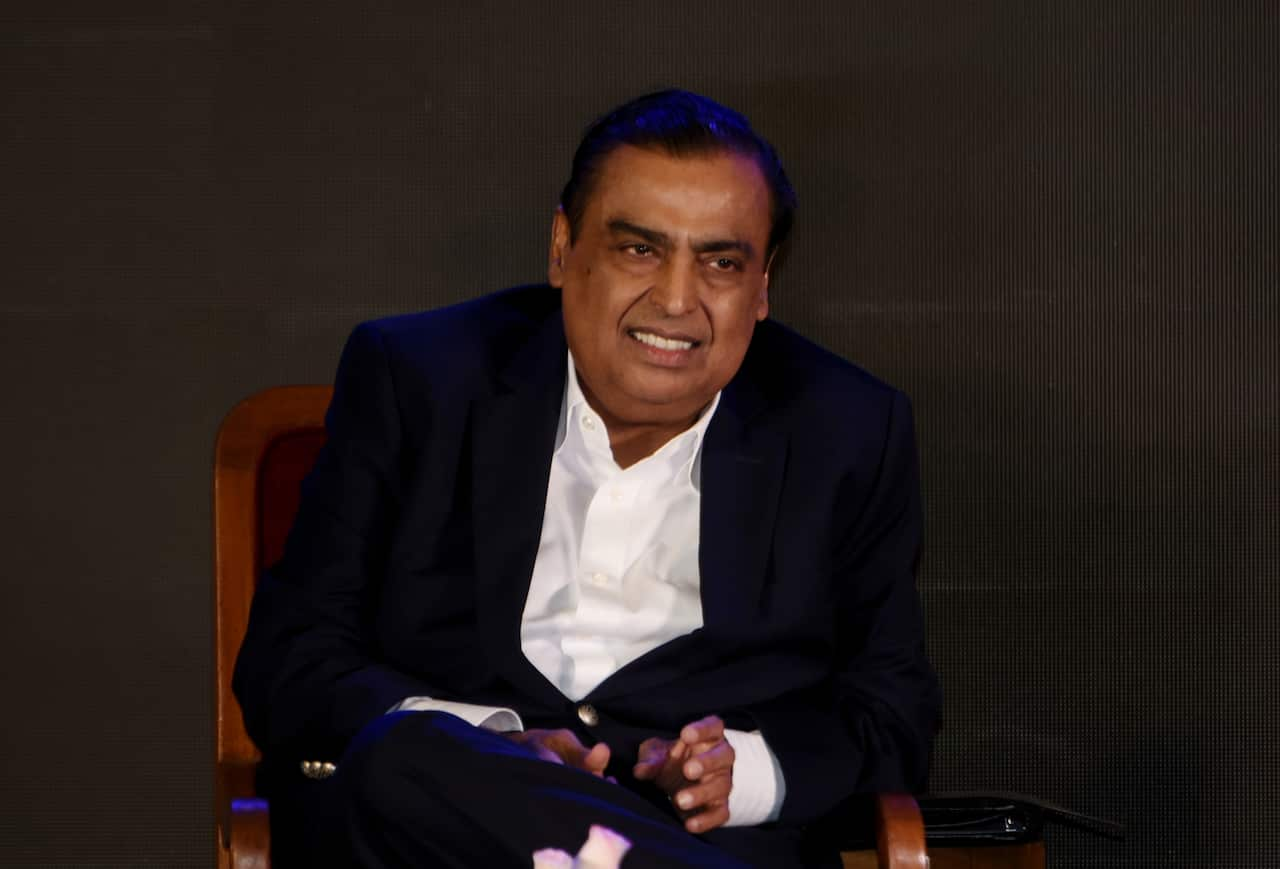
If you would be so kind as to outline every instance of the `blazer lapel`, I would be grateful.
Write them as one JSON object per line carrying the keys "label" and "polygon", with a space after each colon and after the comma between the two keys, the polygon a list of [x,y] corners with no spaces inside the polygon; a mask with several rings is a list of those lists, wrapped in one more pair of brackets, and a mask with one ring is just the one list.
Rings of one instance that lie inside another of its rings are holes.
{"label": "blazer lapel", "polygon": [[523,655],[520,643],[521,619],[540,539],[550,466],[564,390],[567,354],[562,322],[557,312],[525,347],[516,353],[500,374],[497,392],[474,403],[472,410],[472,446],[473,512],[478,617],[484,649],[492,656],[496,669],[521,690],[550,704],[562,703],[564,698]]}
{"label": "blazer lapel", "polygon": [[749,381],[741,377],[725,388],[718,411],[708,430],[702,454],[699,564],[704,628],[710,635],[748,631],[759,616],[758,605],[767,571],[786,457],[786,439],[782,433],[765,426],[751,426],[751,422],[764,408],[764,401]]}

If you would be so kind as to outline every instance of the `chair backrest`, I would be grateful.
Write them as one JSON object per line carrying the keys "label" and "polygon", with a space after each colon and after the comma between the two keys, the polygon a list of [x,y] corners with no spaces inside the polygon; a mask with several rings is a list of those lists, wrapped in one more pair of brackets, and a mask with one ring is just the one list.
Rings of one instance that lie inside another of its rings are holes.
{"label": "chair backrest", "polygon": [[286,386],[267,389],[241,402],[228,413],[219,430],[215,446],[213,492],[215,597],[214,604],[216,745],[216,762],[250,763],[261,757],[245,731],[241,710],[230,686],[236,656],[246,631],[250,603],[259,571],[279,558],[298,506],[300,483],[313,464],[325,438],[324,415],[332,395],[331,386]]}

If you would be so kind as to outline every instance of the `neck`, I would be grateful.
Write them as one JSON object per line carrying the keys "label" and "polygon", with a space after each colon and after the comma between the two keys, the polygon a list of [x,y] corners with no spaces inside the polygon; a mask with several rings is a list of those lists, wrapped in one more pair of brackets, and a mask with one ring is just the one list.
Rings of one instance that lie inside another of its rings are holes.
{"label": "neck", "polygon": [[696,421],[696,416],[681,425],[665,426],[624,426],[620,429],[608,420],[604,421],[609,433],[610,446],[616,463],[622,468],[626,468],[653,454],[672,439],[688,429]]}
{"label": "neck", "polygon": [[584,381],[579,378],[579,383],[587,402],[600,417],[608,431],[610,446],[615,462],[622,468],[629,467],[653,454],[669,441],[694,425],[705,406],[691,415],[673,420],[649,421],[639,422],[619,417],[598,401]]}

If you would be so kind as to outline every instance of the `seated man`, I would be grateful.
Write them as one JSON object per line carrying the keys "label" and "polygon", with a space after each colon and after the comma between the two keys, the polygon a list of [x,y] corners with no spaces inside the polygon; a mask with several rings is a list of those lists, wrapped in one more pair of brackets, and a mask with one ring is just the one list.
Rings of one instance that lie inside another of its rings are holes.
{"label": "seated man", "polygon": [[772,147],[740,115],[694,94],[670,90],[634,100],[596,121],[584,135],[552,224],[548,285],[518,288],[438,311],[366,323],[355,330],[343,354],[327,419],[329,439],[309,479],[284,558],[261,578],[234,680],[250,734],[265,753],[261,786],[271,799],[278,861],[370,866],[526,866],[539,847],[576,850],[593,822],[609,826],[635,843],[624,866],[828,866],[840,861],[806,837],[811,825],[853,793],[922,787],[939,704],[913,581],[922,523],[911,413],[904,395],[767,319],[770,269],[793,220],[794,194]]}

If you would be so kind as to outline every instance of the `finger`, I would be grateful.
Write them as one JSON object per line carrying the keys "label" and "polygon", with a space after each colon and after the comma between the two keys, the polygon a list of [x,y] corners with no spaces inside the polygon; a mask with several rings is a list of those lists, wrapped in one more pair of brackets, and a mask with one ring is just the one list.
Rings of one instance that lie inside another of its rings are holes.
{"label": "finger", "polygon": [[639,780],[646,781],[656,778],[659,774],[662,768],[662,764],[654,761],[642,761],[636,763],[632,771],[633,776]]}
{"label": "finger", "polygon": [[536,756],[545,761],[551,762],[560,765],[564,765],[565,761],[559,754],[542,744],[532,742],[527,744],[534,752]]}
{"label": "finger", "polygon": [[652,737],[643,741],[639,746],[637,750],[638,757],[648,760],[656,760],[665,759],[669,745],[669,741],[658,737]]}
{"label": "finger", "polygon": [[722,739],[711,741],[702,741],[691,744],[681,742],[680,744],[686,746],[686,753],[688,757],[693,757],[706,752],[727,741]]}
{"label": "finger", "polygon": [[536,757],[541,760],[563,765],[564,761],[561,756],[545,744],[549,733],[539,730],[515,732],[504,733],[505,737],[529,751]]}
{"label": "finger", "polygon": [[675,805],[683,811],[695,813],[708,807],[727,801],[732,783],[731,776],[720,774],[703,781],[683,788],[676,793],[674,799]]}
{"label": "finger", "polygon": [[690,744],[681,742],[681,744],[687,745],[688,756],[693,757],[722,745],[728,744],[728,740],[723,736],[712,740],[700,741]]}
{"label": "finger", "polygon": [[732,769],[735,758],[735,752],[727,740],[722,740],[703,752],[691,755],[690,759],[683,764],[682,771],[685,778],[691,781],[695,781],[712,774]]}
{"label": "finger", "polygon": [[662,768],[667,756],[666,741],[655,737],[644,740],[640,745],[637,752],[637,762],[633,769],[633,774],[637,779],[646,780],[656,777]]}
{"label": "finger", "polygon": [[611,752],[607,744],[598,742],[584,757],[582,766],[587,771],[598,776],[603,776],[604,771],[608,764]]}
{"label": "finger", "polygon": [[581,768],[583,765],[583,761],[588,752],[574,733],[566,728],[548,732],[544,741],[547,747],[559,754],[564,761],[569,765]]}
{"label": "finger", "polygon": [[681,741],[691,746],[700,742],[714,742],[723,738],[724,730],[723,720],[719,716],[711,715],[686,725],[682,730],[680,736]]}
{"label": "finger", "polygon": [[727,805],[719,805],[685,820],[685,829],[692,833],[703,833],[727,823],[730,817]]}

